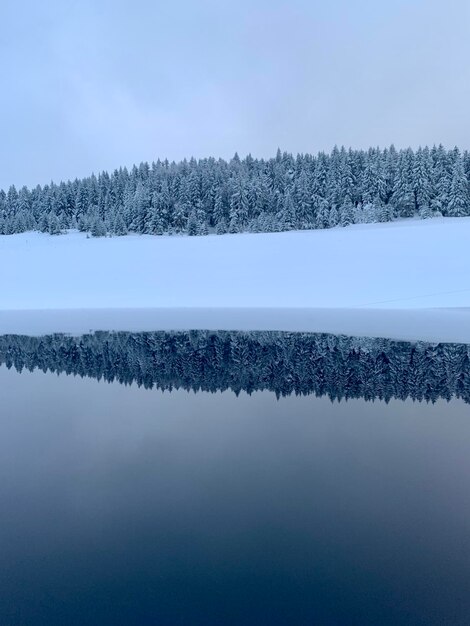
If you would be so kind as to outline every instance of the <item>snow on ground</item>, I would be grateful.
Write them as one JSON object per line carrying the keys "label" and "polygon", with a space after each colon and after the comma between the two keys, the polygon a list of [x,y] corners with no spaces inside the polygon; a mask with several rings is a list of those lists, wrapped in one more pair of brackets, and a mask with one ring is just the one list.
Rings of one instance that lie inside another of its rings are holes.
{"label": "snow on ground", "polygon": [[[74,319],[85,314],[77,309],[95,310],[95,323],[129,325],[132,315],[123,309],[143,309],[146,327],[159,317],[161,325],[166,326],[176,314],[166,311],[164,321],[162,309],[186,309],[185,323],[190,323],[189,308],[208,309],[202,319],[199,310],[198,327],[203,327],[205,318],[212,328],[235,324],[239,314],[244,329],[250,326],[248,312],[228,313],[226,309],[271,309],[251,315],[256,327],[281,325],[283,329],[298,327],[300,321],[288,323],[293,313],[280,313],[280,309],[311,309],[303,314],[302,329],[328,331],[328,319],[342,320],[338,327],[352,326],[366,335],[379,332],[369,327],[380,328],[381,335],[409,339],[410,324],[420,330],[417,310],[469,308],[469,310],[430,312],[420,319],[435,331],[427,338],[438,337],[437,328],[452,325],[470,330],[470,218],[443,218],[423,221],[411,220],[388,224],[362,225],[319,231],[191,237],[158,237],[133,235],[120,238],[93,239],[79,233],[56,237],[35,233],[0,237],[0,332],[10,332],[12,320],[21,318],[11,311],[28,311],[39,310],[62,310],[61,319],[68,319],[65,310],[75,310]],[[97,313],[97,309],[114,309],[114,313]],[[219,310],[220,326],[215,309]]]}
{"label": "snow on ground", "polygon": [[162,330],[248,330],[320,332],[367,337],[381,337],[398,340],[458,343],[470,343],[470,309],[396,309],[392,310],[378,309],[327,309],[243,308],[239,309],[225,308],[206,308],[150,309],[90,309],[27,311],[0,311],[0,334],[21,334],[37,336],[54,333],[66,333],[78,335],[99,330],[125,330],[135,332]]}

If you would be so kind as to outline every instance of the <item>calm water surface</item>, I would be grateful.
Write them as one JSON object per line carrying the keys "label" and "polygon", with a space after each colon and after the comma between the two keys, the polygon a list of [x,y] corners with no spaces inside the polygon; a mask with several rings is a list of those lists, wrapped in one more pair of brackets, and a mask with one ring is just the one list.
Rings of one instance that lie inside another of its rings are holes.
{"label": "calm water surface", "polygon": [[427,345],[281,333],[149,333],[137,335],[104,333],[87,337],[0,337],[0,505],[0,624],[91,625],[124,624],[200,625],[352,624],[470,624],[470,384],[468,347]]}

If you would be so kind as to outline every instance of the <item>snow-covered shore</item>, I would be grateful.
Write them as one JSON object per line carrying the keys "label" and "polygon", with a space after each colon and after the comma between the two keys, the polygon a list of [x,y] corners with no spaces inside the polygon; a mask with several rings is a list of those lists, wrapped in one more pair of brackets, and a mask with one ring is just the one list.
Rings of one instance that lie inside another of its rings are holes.
{"label": "snow-covered shore", "polygon": [[364,225],[318,231],[191,237],[130,236],[108,239],[93,239],[77,232],[58,237],[33,233],[0,237],[0,333],[11,332],[78,332],[100,329],[147,330],[186,328],[276,330],[305,330],[436,341],[470,341],[470,218],[445,218],[424,221],[410,220],[387,224]]}
{"label": "snow-covered shore", "polygon": [[245,308],[241,309],[223,308],[194,308],[182,309],[99,309],[0,311],[0,334],[42,335],[56,333],[64,333],[76,335],[84,334],[98,330],[139,332],[161,330],[232,330],[320,332],[352,336],[377,337],[399,340],[470,344],[470,309],[406,309],[402,310],[366,309],[325,309]]}

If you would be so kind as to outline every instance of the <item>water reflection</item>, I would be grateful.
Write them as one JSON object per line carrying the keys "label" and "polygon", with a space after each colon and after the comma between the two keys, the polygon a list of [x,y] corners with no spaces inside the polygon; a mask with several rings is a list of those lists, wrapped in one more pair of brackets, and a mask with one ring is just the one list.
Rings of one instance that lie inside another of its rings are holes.
{"label": "water reflection", "polygon": [[269,390],[282,397],[291,394],[327,396],[332,400],[356,398],[389,400],[393,398],[433,402],[440,398],[449,400],[454,396],[470,403],[470,346],[455,344],[404,343],[383,339],[369,339],[305,333],[267,332],[190,331],[186,332],[150,332],[134,334],[127,332],[99,332],[79,337],[56,335],[37,337],[7,335],[0,337],[0,363],[10,368],[49,371],[76,375],[165,390],[181,389],[212,392],[230,389],[236,393]]}
{"label": "water reflection", "polygon": [[[81,337],[0,337],[0,369],[0,500],[3,509],[0,530],[0,625],[63,626],[151,625],[168,626],[324,625],[407,626],[470,623],[470,493],[470,423],[467,404],[450,396],[469,399],[469,357],[468,346],[413,344],[309,334],[275,333],[182,332],[178,333],[98,333]],[[329,398],[383,398],[391,402],[329,402]],[[183,390],[232,390],[238,393],[189,393]],[[172,393],[145,390],[155,386]],[[95,379],[121,382],[100,384]]]}

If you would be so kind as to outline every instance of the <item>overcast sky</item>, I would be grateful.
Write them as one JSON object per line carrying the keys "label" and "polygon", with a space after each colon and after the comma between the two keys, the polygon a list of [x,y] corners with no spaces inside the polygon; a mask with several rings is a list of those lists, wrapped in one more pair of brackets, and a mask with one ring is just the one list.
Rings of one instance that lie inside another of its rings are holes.
{"label": "overcast sky", "polygon": [[466,0],[289,0],[245,0],[113,1],[101,0],[22,2],[2,0],[0,7],[0,67],[2,86],[0,101],[0,187],[57,181],[147,160],[210,156],[230,158],[236,150],[240,155],[271,156],[278,147],[296,153],[331,149],[336,144],[357,147],[394,144],[398,147],[437,143],[470,148],[470,2]]}

